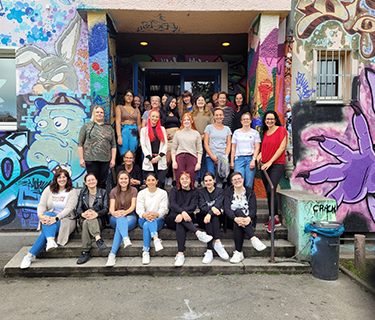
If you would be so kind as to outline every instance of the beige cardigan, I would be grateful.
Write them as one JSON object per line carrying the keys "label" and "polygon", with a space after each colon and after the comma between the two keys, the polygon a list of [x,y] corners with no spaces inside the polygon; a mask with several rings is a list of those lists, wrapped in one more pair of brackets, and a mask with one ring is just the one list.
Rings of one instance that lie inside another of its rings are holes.
{"label": "beige cardigan", "polygon": [[[76,222],[74,214],[74,210],[76,207],[78,199],[77,192],[74,188],[69,193],[67,200],[66,207],[56,216],[61,220],[60,227],[57,239],[57,244],[64,246],[68,242],[69,236],[74,230],[76,226]],[[39,218],[46,212],[52,212],[54,208],[52,198],[52,193],[49,186],[43,192],[37,209],[37,213]],[[42,229],[41,228],[41,223],[39,222],[38,230]]]}

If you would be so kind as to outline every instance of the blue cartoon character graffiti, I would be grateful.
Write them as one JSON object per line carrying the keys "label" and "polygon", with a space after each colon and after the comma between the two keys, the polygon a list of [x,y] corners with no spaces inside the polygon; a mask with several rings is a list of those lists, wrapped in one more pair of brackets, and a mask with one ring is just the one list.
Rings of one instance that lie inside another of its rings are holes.
{"label": "blue cartoon character graffiti", "polygon": [[[309,137],[308,141],[317,141],[323,150],[337,159],[340,163],[329,163],[312,170],[304,170],[296,175],[297,178],[304,178],[308,184],[321,184],[327,182],[331,182],[336,183],[335,187],[328,192],[326,196],[335,199],[339,207],[343,203],[351,204],[359,202],[366,199],[368,209],[373,222],[375,222],[375,158],[374,143],[371,136],[369,124],[362,110],[361,102],[355,101],[351,105],[354,111],[352,123],[358,142],[358,149],[353,148],[337,139],[322,135]],[[361,84],[367,86],[371,97],[373,110],[375,111],[375,71],[366,67],[365,72],[366,82]]]}
{"label": "blue cartoon character graffiti", "polygon": [[[31,228],[37,226],[38,220],[36,210],[42,192],[52,179],[52,173],[45,167],[36,167],[28,170],[24,161],[24,153],[27,147],[28,137],[28,132],[16,132],[6,134],[0,137],[0,168],[0,227],[7,225],[7,228],[19,229],[20,228]],[[18,214],[19,219],[15,219]]]}
{"label": "blue cartoon character graffiti", "polygon": [[77,139],[80,129],[88,116],[85,112],[85,108],[78,99],[68,96],[64,93],[60,93],[49,102],[41,98],[36,99],[34,102],[37,108],[36,114],[34,118],[35,128],[34,139],[29,148],[26,154],[26,160],[29,167],[33,167],[43,165],[48,167],[51,172],[54,172],[57,168],[61,167],[69,172],[73,181],[79,177],[84,173],[84,169],[79,164],[79,160],[77,148]]}

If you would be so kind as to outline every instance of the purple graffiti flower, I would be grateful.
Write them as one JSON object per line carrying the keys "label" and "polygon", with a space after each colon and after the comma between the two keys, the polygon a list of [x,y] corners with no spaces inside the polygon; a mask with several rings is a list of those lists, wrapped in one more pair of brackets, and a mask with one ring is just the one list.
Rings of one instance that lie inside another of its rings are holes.
{"label": "purple graffiti flower", "polygon": [[[330,163],[309,171],[302,171],[295,176],[304,179],[308,184],[321,184],[326,182],[337,183],[335,187],[329,191],[326,196],[335,199],[339,207],[343,203],[356,203],[361,201],[366,198],[368,208],[374,223],[375,221],[375,153],[368,122],[361,109],[360,102],[353,102],[351,105],[354,111],[352,122],[355,133],[357,137],[359,149],[356,150],[336,139],[327,137],[323,135],[310,137],[307,141],[317,141],[322,149],[337,159],[340,163]],[[365,69],[365,75],[371,94],[373,109],[375,106],[374,94],[375,84],[375,72],[370,69]]]}

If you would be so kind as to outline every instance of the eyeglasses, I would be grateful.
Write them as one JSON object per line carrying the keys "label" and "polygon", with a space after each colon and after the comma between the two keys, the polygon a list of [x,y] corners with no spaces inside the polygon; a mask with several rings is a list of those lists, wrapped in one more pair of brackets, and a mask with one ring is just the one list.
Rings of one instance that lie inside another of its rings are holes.
{"label": "eyeglasses", "polygon": [[135,158],[131,157],[124,157],[125,160],[133,160]]}
{"label": "eyeglasses", "polygon": [[124,96],[129,97],[133,97],[133,95],[131,94],[127,94]]}
{"label": "eyeglasses", "polygon": [[266,118],[266,121],[275,121],[277,119],[273,118]]}

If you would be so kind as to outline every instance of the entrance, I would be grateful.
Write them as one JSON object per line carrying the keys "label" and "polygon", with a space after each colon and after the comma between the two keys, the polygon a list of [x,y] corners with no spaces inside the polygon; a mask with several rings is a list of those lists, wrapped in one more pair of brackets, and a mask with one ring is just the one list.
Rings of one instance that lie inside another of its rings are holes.
{"label": "entrance", "polygon": [[202,93],[206,100],[211,99],[213,93],[227,89],[227,70],[228,68],[227,63],[179,63],[173,62],[169,63],[159,62],[150,63],[140,62],[135,62],[134,67],[133,86],[134,92],[144,99],[150,99],[151,96],[156,95],[161,97],[164,93],[175,96],[180,96],[183,91],[188,90],[195,96]]}

